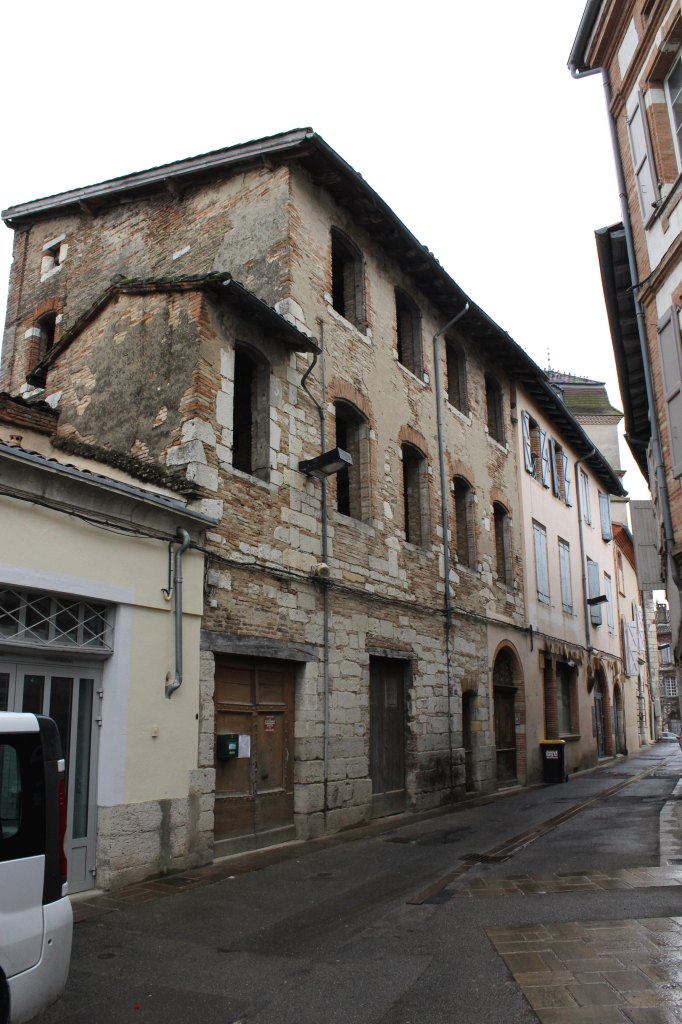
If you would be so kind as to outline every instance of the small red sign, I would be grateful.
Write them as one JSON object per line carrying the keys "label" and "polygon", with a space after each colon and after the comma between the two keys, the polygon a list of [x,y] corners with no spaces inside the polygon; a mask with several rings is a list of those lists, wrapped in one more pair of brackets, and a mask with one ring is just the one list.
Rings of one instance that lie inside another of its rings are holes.
{"label": "small red sign", "polygon": [[264,719],[264,726],[266,734],[271,734],[275,732],[276,720],[274,716],[266,716]]}

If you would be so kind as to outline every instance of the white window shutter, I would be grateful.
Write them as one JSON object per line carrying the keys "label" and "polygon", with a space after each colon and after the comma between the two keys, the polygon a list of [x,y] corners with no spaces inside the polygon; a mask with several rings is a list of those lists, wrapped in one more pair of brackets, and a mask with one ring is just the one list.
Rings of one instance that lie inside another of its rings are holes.
{"label": "white window shutter", "polygon": [[568,545],[564,543],[559,543],[560,568],[560,572],[562,599],[562,606],[565,611],[572,611],[572,594],[570,564],[570,549]]}
{"label": "white window shutter", "polygon": [[682,349],[678,314],[676,308],[671,308],[657,324],[660,348],[664,398],[666,404],[673,477],[682,478]]}
{"label": "white window shutter", "polygon": [[547,435],[545,431],[540,428],[539,432],[541,456],[541,464],[542,482],[545,487],[549,488],[550,484],[549,450],[547,440]]}
{"label": "white window shutter", "polygon": [[606,541],[611,540],[613,535],[612,530],[610,507],[610,500],[608,495],[599,491],[600,514],[602,538]]}
{"label": "white window shutter", "polygon": [[550,597],[549,590],[549,581],[547,551],[547,540],[545,530],[540,526],[536,524],[534,527],[534,538],[536,569],[537,590],[538,598],[544,602],[548,602]]}
{"label": "white window shutter", "polygon": [[568,456],[565,452],[562,452],[564,487],[565,501],[568,506],[572,506],[571,486],[570,467]]}
{"label": "white window shutter", "polygon": [[522,411],[522,429],[523,437],[524,463],[526,471],[534,476],[534,465],[531,444],[529,415],[527,411]]}

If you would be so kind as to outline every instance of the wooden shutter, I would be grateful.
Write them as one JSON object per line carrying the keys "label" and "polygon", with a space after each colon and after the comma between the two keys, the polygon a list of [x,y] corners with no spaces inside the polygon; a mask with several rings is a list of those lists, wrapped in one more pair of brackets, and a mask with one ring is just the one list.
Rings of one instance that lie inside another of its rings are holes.
{"label": "wooden shutter", "polygon": [[572,506],[571,483],[569,459],[566,453],[562,451],[563,474],[564,484],[564,489],[565,501],[568,506]]}
{"label": "wooden shutter", "polygon": [[682,357],[679,322],[677,310],[672,307],[659,322],[657,326],[660,346],[664,401],[666,405],[673,477],[677,478],[682,477]]}
{"label": "wooden shutter", "polygon": [[570,563],[570,549],[568,544],[560,541],[559,547],[560,571],[562,606],[565,611],[572,611],[572,593]]}
{"label": "wooden shutter", "polygon": [[549,447],[547,441],[547,436],[545,430],[539,429],[541,461],[542,484],[549,489],[550,483]]}
{"label": "wooden shutter", "polygon": [[524,455],[524,462],[526,471],[532,475],[535,475],[530,433],[530,419],[527,411],[522,411],[522,427]]}
{"label": "wooden shutter", "polygon": [[534,537],[537,589],[538,599],[544,602],[548,603],[550,598],[547,553],[547,543],[546,532],[544,528],[538,524],[534,524]]}
{"label": "wooden shutter", "polygon": [[[587,559],[588,581],[588,592],[590,598],[599,596],[600,592],[600,577],[598,564],[589,558]],[[601,605],[590,605],[590,617],[593,625],[602,625],[602,614]]]}
{"label": "wooden shutter", "polygon": [[643,94],[640,90],[637,104],[633,112],[628,119],[628,125],[633,165],[636,180],[642,215],[645,225],[654,213],[656,203],[660,198],[653,167],[652,150],[650,141]]}
{"label": "wooden shutter", "polygon": [[611,540],[613,535],[612,530],[610,507],[610,500],[608,495],[601,492],[599,492],[600,515],[602,538],[606,541]]}

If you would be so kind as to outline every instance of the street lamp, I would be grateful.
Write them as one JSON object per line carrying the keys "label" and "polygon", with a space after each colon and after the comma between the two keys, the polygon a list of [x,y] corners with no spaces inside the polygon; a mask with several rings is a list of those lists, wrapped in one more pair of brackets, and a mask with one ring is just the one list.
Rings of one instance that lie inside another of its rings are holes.
{"label": "street lamp", "polygon": [[352,466],[353,462],[352,455],[338,447],[311,459],[300,461],[298,465],[299,471],[309,476],[322,480]]}

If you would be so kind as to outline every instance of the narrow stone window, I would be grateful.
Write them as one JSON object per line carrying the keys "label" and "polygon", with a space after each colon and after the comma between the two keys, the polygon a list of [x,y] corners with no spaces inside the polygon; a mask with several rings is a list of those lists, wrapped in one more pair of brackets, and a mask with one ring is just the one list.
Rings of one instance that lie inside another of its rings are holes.
{"label": "narrow stone window", "polygon": [[460,348],[448,339],[446,339],[447,394],[448,402],[453,406],[466,415],[468,411],[466,379],[466,366],[464,356]]}
{"label": "narrow stone window", "polygon": [[511,539],[511,518],[506,508],[500,503],[494,502],[493,509],[494,531],[497,575],[498,581],[508,587],[512,584]]}
{"label": "narrow stone window", "polygon": [[269,368],[266,362],[244,347],[238,346],[235,353],[233,412],[233,468],[266,481],[269,477],[269,428],[270,420],[269,397]]}
{"label": "narrow stone window", "polygon": [[404,525],[406,540],[414,545],[423,546],[427,544],[429,535],[428,520],[428,475],[426,458],[418,449],[408,444],[402,444]]}
{"label": "narrow stone window", "polygon": [[49,313],[40,318],[36,324],[40,333],[38,358],[36,361],[42,360],[48,353],[54,345],[56,337],[56,313]]}
{"label": "narrow stone window", "polygon": [[348,321],[361,330],[366,330],[364,306],[363,263],[361,254],[351,241],[337,229],[332,229],[331,236],[332,302],[333,308]]}
{"label": "narrow stone window", "polygon": [[487,423],[489,435],[499,443],[504,445],[505,439],[503,413],[503,400],[501,387],[496,379],[489,375],[485,375],[485,382],[486,406]]}
{"label": "narrow stone window", "polygon": [[408,295],[400,289],[396,289],[395,293],[396,313],[397,349],[399,362],[417,376],[422,376],[421,318],[418,307]]}
{"label": "narrow stone window", "polygon": [[475,522],[474,516],[475,504],[474,492],[470,484],[463,477],[455,477],[453,483],[455,514],[455,529],[456,551],[458,562],[473,571],[476,567]]}
{"label": "narrow stone window", "polygon": [[52,239],[43,246],[40,271],[42,279],[59,269],[66,258],[68,250],[68,246],[65,241],[65,235],[58,238]]}
{"label": "narrow stone window", "polygon": [[339,513],[362,521],[368,520],[370,513],[369,462],[369,430],[367,422],[360,412],[348,402],[335,401],[336,446],[346,451],[352,456],[353,465],[336,473],[337,501],[337,509]]}

